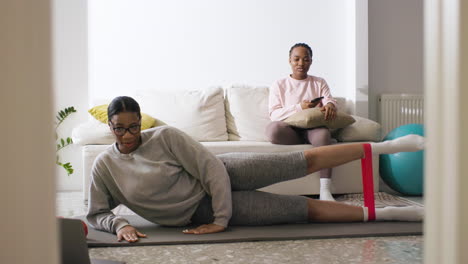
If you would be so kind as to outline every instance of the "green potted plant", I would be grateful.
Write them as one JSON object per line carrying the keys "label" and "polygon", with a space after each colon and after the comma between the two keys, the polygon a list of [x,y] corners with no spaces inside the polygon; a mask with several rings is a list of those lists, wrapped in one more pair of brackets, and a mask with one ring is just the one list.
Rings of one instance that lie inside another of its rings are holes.
{"label": "green potted plant", "polygon": [[57,116],[56,117],[58,121],[57,121],[55,129],[56,149],[56,164],[59,166],[63,167],[67,173],[67,175],[69,175],[73,174],[73,168],[70,162],[64,163],[60,161],[59,152],[60,151],[73,143],[72,139],[70,137],[66,137],[65,139],[58,136],[58,132],[57,132],[59,127],[68,116],[76,112],[75,107],[71,106],[57,112]]}

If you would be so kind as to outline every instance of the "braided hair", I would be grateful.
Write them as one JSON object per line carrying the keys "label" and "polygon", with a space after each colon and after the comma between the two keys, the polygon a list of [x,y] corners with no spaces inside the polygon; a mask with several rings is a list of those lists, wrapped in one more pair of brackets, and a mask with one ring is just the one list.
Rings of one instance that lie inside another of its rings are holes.
{"label": "braided hair", "polygon": [[291,56],[293,49],[297,47],[302,47],[306,48],[311,58],[312,58],[313,54],[312,50],[309,45],[308,45],[304,43],[297,43],[295,44],[291,47],[289,52],[289,56]]}

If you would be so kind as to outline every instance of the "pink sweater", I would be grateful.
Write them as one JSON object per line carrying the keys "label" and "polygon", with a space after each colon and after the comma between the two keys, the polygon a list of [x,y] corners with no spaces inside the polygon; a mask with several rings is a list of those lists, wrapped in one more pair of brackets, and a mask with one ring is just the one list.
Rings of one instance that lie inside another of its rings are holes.
{"label": "pink sweater", "polygon": [[269,102],[269,113],[271,121],[280,121],[285,119],[293,114],[302,110],[300,103],[304,100],[311,100],[321,96],[325,96],[317,107],[321,107],[327,103],[331,103],[337,106],[336,100],[332,96],[325,80],[319,77],[309,75],[305,80],[296,80],[289,76],[277,81],[270,87]]}

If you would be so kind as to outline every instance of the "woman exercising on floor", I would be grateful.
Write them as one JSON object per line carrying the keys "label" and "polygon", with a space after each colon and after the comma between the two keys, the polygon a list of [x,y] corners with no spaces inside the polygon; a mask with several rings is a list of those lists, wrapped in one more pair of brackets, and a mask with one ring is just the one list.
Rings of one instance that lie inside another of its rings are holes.
{"label": "woman exercising on floor", "polygon": [[[307,222],[344,222],[367,221],[367,208],[330,201],[316,200],[301,196],[273,194],[255,190],[279,182],[298,178],[325,168],[330,168],[354,160],[362,158],[364,154],[362,144],[349,144],[312,148],[303,152],[296,152],[275,154],[257,153],[230,153],[215,156],[198,142],[176,128],[166,126],[140,131],[141,115],[138,103],[130,97],[116,97],[108,107],[109,126],[117,142],[98,156],[93,166],[87,219],[94,228],[117,234],[118,239],[133,242],[146,235],[140,233],[122,217],[115,215],[110,211],[121,203],[142,217],[154,223],[169,226],[182,226],[192,223],[200,225],[196,228],[183,231],[188,234],[203,234],[221,232],[229,225],[264,225]],[[417,135],[410,135],[391,141],[371,144],[374,154],[422,150],[424,142],[423,138]],[[376,220],[422,221],[423,209],[416,207],[397,208],[389,207],[376,210]]]}

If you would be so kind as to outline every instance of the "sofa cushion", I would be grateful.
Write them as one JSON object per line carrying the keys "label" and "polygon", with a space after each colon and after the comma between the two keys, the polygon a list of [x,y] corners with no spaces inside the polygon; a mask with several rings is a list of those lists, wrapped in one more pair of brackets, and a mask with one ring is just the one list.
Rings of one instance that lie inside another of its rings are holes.
{"label": "sofa cushion", "polygon": [[136,91],[136,99],[143,110],[150,115],[156,117],[168,125],[178,128],[198,141],[224,141],[229,139],[227,134],[223,90],[219,87],[211,88],[196,90],[164,91]]}
{"label": "sofa cushion", "polygon": [[310,109],[305,109],[292,115],[283,121],[293,126],[306,129],[324,126],[333,129],[343,128],[355,122],[355,119],[351,116],[343,112],[339,111],[336,112],[336,118],[333,120],[325,120],[325,116],[323,112],[321,112],[320,108],[308,108]]}
{"label": "sofa cushion", "polygon": [[86,122],[79,125],[72,130],[72,139],[74,144],[83,145],[105,145],[112,144],[115,140],[113,135],[108,125],[101,122],[95,119],[91,119]]}
{"label": "sofa cushion", "polygon": [[[102,104],[104,105],[99,105],[91,108],[88,111],[90,114],[92,116],[97,120],[105,124],[109,123],[108,122],[108,118],[107,114],[108,104]],[[141,115],[141,129],[143,130],[162,125],[164,125],[164,123],[142,112]]]}
{"label": "sofa cushion", "polygon": [[265,129],[270,121],[268,110],[268,104],[269,88],[265,86],[258,87],[243,85],[232,85],[226,89],[226,110],[227,128],[229,135],[229,140],[265,141],[268,141],[265,135]]}
{"label": "sofa cushion", "polygon": [[381,140],[381,125],[378,123],[369,119],[353,115],[352,116],[356,121],[352,124],[344,128],[336,130],[333,134],[334,138],[341,142],[367,141],[372,141],[377,142]]}

